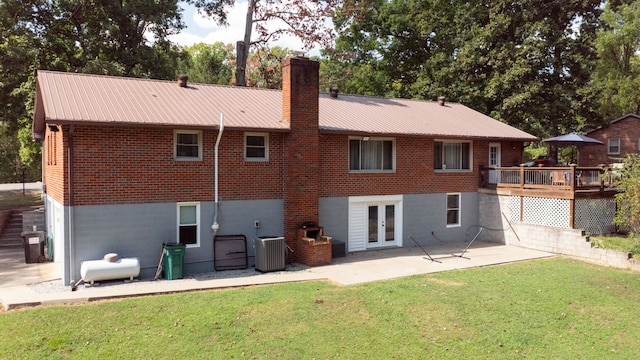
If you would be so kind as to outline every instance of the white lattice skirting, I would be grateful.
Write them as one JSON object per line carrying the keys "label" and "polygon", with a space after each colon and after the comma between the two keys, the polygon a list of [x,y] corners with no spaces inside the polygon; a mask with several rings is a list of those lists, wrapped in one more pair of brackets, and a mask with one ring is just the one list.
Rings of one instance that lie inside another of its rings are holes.
{"label": "white lattice skirting", "polygon": [[592,234],[598,235],[596,234],[610,233],[615,231],[615,226],[612,224],[615,214],[616,207],[615,198],[596,198],[592,199],[575,199],[575,228],[583,229]]}
{"label": "white lattice skirting", "polygon": [[[571,228],[570,223],[570,200],[566,199],[545,198],[535,197],[522,197],[522,223],[529,224],[555,227],[560,228]],[[615,198],[596,198],[592,199],[576,199],[574,213],[574,229],[582,229],[594,235],[612,232],[616,229],[612,224],[613,219],[615,215]],[[521,215],[520,200],[520,196],[511,196],[509,201],[510,213],[510,220],[514,222],[520,222]]]}
{"label": "white lattice skirting", "polygon": [[[566,199],[545,198],[535,197],[523,197],[522,212],[522,223],[563,228],[570,228],[570,202]],[[512,220],[520,222],[520,197],[514,196],[510,201],[512,216]]]}

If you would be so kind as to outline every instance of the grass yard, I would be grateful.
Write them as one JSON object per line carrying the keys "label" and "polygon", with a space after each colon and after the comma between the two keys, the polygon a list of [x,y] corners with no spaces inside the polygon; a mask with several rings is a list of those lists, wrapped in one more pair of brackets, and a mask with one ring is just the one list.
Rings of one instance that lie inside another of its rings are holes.
{"label": "grass yard", "polygon": [[395,280],[343,287],[321,282],[309,282],[135,298],[74,306],[43,307],[0,313],[0,359],[73,358],[146,359],[150,358],[253,359],[492,359],[510,358],[591,359],[617,358],[628,359],[637,357],[640,346],[640,273],[597,266],[569,259],[555,258],[543,260],[409,277]]}
{"label": "grass yard", "polygon": [[19,192],[11,192],[7,194],[0,195],[0,211],[23,207],[42,205],[43,203],[40,192],[28,191],[23,195],[21,191]]}
{"label": "grass yard", "polygon": [[608,249],[631,253],[634,258],[640,258],[640,238],[621,234],[619,235],[607,235],[591,236],[591,240],[595,246]]}

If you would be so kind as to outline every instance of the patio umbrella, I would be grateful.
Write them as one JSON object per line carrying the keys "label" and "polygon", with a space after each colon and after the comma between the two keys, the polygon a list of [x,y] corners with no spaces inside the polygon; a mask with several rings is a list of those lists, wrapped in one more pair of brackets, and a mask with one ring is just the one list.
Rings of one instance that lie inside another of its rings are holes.
{"label": "patio umbrella", "polygon": [[[598,145],[604,145],[604,143],[596,139],[591,138],[577,133],[573,132],[571,133],[554,137],[543,140],[546,143],[552,145],[563,145],[576,146],[579,150],[582,146],[591,144]],[[556,158],[557,154],[556,152]],[[557,157],[556,161],[557,162]]]}
{"label": "patio umbrella", "polygon": [[591,144],[595,144],[604,145],[604,143],[596,139],[591,138],[577,133],[572,131],[572,133],[549,138],[542,141],[549,144],[564,145],[572,145],[580,147],[584,145]]}

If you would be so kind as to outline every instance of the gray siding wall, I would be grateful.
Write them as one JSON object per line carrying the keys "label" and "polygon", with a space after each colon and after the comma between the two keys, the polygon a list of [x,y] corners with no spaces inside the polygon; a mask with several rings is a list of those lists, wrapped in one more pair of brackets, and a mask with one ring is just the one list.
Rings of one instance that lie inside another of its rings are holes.
{"label": "gray siding wall", "polygon": [[[446,227],[446,194],[417,194],[405,195],[403,200],[404,232],[403,246],[416,246],[407,236],[411,235],[421,246],[430,245],[437,245],[443,242],[457,243],[471,240],[478,230],[478,194],[474,192],[461,193],[461,207],[460,211],[461,225],[456,227]],[[433,236],[433,232],[438,239]]]}
{"label": "gray siding wall", "polygon": [[[121,257],[139,257],[141,268],[140,277],[152,277],[155,273],[161,254],[162,243],[176,242],[177,224],[177,203],[157,203],[148,204],[86,206],[76,207],[74,215],[75,231],[75,259],[76,266],[74,279],[80,279],[80,265],[82,261],[101,259],[107,253],[115,252]],[[256,236],[275,235],[280,237],[283,233],[283,200],[253,200],[251,201],[235,201],[221,202],[218,220],[220,227],[217,235],[246,235],[248,244],[249,266],[253,265],[254,252],[252,239]],[[200,246],[186,249],[184,261],[184,274],[214,270],[213,238],[214,234],[211,228],[213,222],[214,202],[202,202],[200,206]],[[254,229],[254,220],[260,220],[260,229]]]}
{"label": "gray siding wall", "polygon": [[333,197],[331,198],[323,198],[319,199],[319,226],[324,227],[324,232],[326,236],[331,236],[333,241],[341,241],[347,243],[348,241],[348,214],[349,206],[348,197]]}
{"label": "gray siding wall", "polygon": [[[404,236],[403,247],[411,247],[416,245],[407,236],[411,235],[422,245],[434,245],[440,243],[431,234],[432,230],[440,240],[448,242],[460,242],[471,240],[478,230],[474,225],[478,225],[478,193],[474,192],[461,193],[461,226],[446,228],[446,194],[409,194],[403,196],[403,230]],[[348,242],[348,215],[349,201],[348,197],[338,197],[334,198],[321,198],[319,202],[319,225],[324,227],[325,235],[332,236],[334,240]]]}
{"label": "gray siding wall", "polygon": [[[70,274],[70,259],[64,260],[63,279],[65,285],[80,279],[81,261],[101,259],[107,253],[115,252],[121,257],[138,257],[141,265],[141,278],[148,278],[154,276],[161,254],[161,243],[176,242],[176,229],[177,203],[144,204],[85,206],[65,209],[63,223],[67,226],[69,219],[69,211],[73,210],[73,220],[75,231],[74,274]],[[446,194],[412,194],[403,196],[403,226],[404,232],[403,247],[416,246],[407,236],[411,235],[422,245],[437,245],[442,241],[455,243],[469,240],[477,233],[478,216],[478,194],[474,192],[461,193],[461,227],[446,228]],[[246,235],[249,266],[254,264],[253,238],[260,236],[282,236],[284,232],[283,200],[221,201],[218,219],[220,226],[218,235]],[[210,271],[214,270],[213,235],[211,228],[214,212],[214,202],[201,202],[200,207],[200,247],[186,249],[184,263],[184,274]],[[348,212],[349,206],[348,197],[320,198],[319,207],[319,223],[325,230],[325,234],[338,241],[348,242]],[[68,239],[64,240],[64,254],[68,255]],[[260,229],[254,229],[254,220],[260,221]],[[440,241],[431,236],[433,231]]]}

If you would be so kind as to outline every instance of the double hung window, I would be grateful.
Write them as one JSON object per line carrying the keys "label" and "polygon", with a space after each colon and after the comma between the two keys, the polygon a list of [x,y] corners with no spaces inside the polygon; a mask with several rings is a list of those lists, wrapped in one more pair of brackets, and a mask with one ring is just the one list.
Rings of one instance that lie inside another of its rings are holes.
{"label": "double hung window", "polygon": [[460,193],[455,193],[451,194],[446,194],[446,227],[456,227],[461,225],[460,220]]}
{"label": "double hung window", "polygon": [[175,160],[189,161],[190,160],[202,160],[202,131],[192,130],[176,130],[174,133],[174,156]]}
{"label": "double hung window", "polygon": [[620,139],[618,138],[612,138],[608,140],[608,154],[620,154]]}
{"label": "double hung window", "polygon": [[451,171],[460,170],[471,170],[472,159],[471,148],[471,142],[455,141],[434,141],[434,170],[441,170]]}
{"label": "double hung window", "polygon": [[178,219],[177,223],[178,229],[177,233],[178,237],[178,243],[187,245],[188,246],[199,246],[200,209],[200,203],[178,203],[177,206]]}
{"label": "double hung window", "polygon": [[394,170],[394,141],[389,139],[349,139],[349,171],[390,171]]}
{"label": "double hung window", "polygon": [[269,148],[268,147],[268,133],[245,133],[245,161],[268,161]]}

